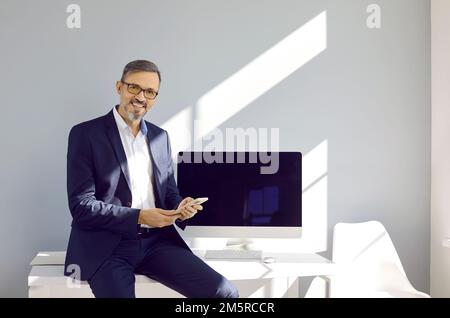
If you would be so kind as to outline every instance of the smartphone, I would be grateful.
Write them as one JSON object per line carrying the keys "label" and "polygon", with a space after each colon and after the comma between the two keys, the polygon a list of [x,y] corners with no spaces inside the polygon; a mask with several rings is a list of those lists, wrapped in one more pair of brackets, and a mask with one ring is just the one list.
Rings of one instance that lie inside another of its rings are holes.
{"label": "smartphone", "polygon": [[192,201],[188,203],[188,206],[197,205],[199,205],[207,201],[208,199],[208,197],[200,197],[202,198],[197,198]]}

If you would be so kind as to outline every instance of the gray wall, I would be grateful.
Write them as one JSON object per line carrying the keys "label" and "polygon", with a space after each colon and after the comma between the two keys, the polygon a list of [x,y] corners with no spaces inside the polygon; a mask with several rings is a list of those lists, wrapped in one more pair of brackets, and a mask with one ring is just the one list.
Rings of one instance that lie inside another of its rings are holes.
{"label": "gray wall", "polygon": [[[121,1],[113,4],[109,1],[47,1],[2,0],[0,7],[1,78],[2,116],[0,147],[1,151],[0,296],[27,296],[28,264],[38,250],[65,250],[69,232],[70,220],[65,191],[65,161],[68,131],[74,124],[106,113],[118,99],[113,86],[126,62],[136,58],[146,58],[155,61],[163,71],[163,84],[156,108],[146,118],[160,125],[268,49],[325,9],[328,17],[328,45],[325,51],[224,123],[223,127],[280,127],[281,150],[299,150],[306,153],[323,141],[328,139],[328,219],[329,239],[335,222],[355,222],[376,219],[384,223],[396,246],[408,276],[415,287],[424,291],[429,291],[430,191],[430,5],[429,0],[261,1],[182,1]],[[382,29],[373,31],[366,27],[366,6],[374,1],[382,6]],[[70,31],[66,26],[66,6],[74,2],[82,7],[82,28]]]}

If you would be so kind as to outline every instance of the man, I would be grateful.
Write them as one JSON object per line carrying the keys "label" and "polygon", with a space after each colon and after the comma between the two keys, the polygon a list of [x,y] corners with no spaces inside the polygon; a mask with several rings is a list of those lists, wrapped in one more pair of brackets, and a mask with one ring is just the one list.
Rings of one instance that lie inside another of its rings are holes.
{"label": "man", "polygon": [[203,208],[199,205],[190,206],[191,198],[181,199],[175,182],[170,144],[167,132],[143,119],[144,115],[154,106],[161,82],[160,72],[154,63],[144,60],[129,62],[124,68],[121,80],[116,82],[116,89],[120,97],[120,104],[115,106],[107,115],[76,125],[70,130],[67,157],[67,184],[69,207],[73,218],[65,265],[65,274],[87,281],[96,297],[135,297],[135,273],[142,274],[154,279],[188,297],[239,297],[236,288],[226,279],[193,254],[175,229],[174,224],[184,229],[187,221]]}

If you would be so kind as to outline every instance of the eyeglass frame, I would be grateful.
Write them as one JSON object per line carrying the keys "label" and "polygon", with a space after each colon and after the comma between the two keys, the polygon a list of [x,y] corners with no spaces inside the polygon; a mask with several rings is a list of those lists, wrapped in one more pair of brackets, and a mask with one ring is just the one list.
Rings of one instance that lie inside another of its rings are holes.
{"label": "eyeglass frame", "polygon": [[[122,83],[127,85],[127,91],[131,94],[135,95],[135,96],[140,94],[143,90],[144,94],[144,97],[147,99],[153,100],[157,97],[159,92],[151,89],[143,89],[140,85],[133,83],[128,83],[123,81],[119,81]],[[138,87],[141,90],[137,93],[133,93],[129,91],[129,87],[130,85],[134,85]],[[155,93],[155,96],[152,98],[150,98],[145,95],[145,91],[149,91],[149,90],[154,93]]]}

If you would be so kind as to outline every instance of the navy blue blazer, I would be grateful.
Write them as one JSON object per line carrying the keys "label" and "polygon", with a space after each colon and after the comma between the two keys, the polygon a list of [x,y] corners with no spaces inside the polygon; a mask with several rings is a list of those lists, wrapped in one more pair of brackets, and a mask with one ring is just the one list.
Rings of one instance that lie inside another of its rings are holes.
{"label": "navy blue blazer", "polygon": [[[112,254],[122,238],[133,237],[137,236],[139,209],[131,208],[132,197],[126,157],[112,110],[107,115],[78,124],[71,129],[69,136],[67,158],[67,187],[69,207],[73,220],[66,256],[64,272],[67,276],[71,275],[82,280],[89,280],[103,262]],[[166,131],[144,120],[147,127],[147,137],[153,166],[155,199],[155,206],[164,209],[176,209],[182,199],[180,195],[175,181],[171,149],[168,135]],[[176,230],[174,226],[168,226],[161,229],[164,236],[179,246],[189,249]],[[176,223],[182,230],[186,225],[186,221]],[[79,267],[80,273],[74,273],[74,265]]]}

